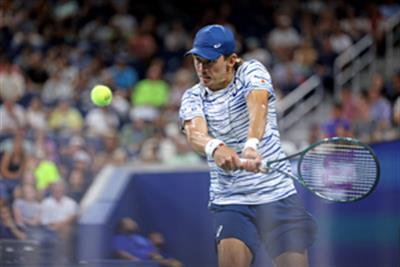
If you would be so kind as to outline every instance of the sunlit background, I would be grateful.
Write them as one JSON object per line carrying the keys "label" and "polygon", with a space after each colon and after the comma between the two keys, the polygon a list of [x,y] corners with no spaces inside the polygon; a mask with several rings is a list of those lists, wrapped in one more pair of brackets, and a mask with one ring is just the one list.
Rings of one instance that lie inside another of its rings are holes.
{"label": "sunlit background", "polygon": [[[289,155],[324,137],[337,136],[352,136],[371,145],[381,164],[381,179],[376,190],[367,198],[351,204],[335,204],[322,201],[296,184],[307,208],[315,216],[319,229],[317,239],[309,252],[310,266],[332,267],[372,266],[398,266],[400,262],[400,4],[396,1],[300,1],[238,0],[234,1],[200,0],[185,1],[85,0],[1,0],[0,5],[0,266],[172,266],[217,266],[211,217],[207,209],[209,176],[205,160],[190,149],[178,126],[178,110],[183,92],[197,82],[190,57],[184,57],[197,30],[206,24],[217,23],[229,26],[237,36],[237,53],[244,59],[258,59],[270,71],[278,99],[279,124],[284,149]],[[116,252],[119,248],[115,237],[133,230],[137,231],[156,253],[168,259],[164,263],[156,259],[131,260]],[[110,106],[103,108],[95,107],[90,100],[90,90],[97,84],[105,84],[113,90],[113,100]],[[255,259],[254,266],[273,266],[264,251]]]}

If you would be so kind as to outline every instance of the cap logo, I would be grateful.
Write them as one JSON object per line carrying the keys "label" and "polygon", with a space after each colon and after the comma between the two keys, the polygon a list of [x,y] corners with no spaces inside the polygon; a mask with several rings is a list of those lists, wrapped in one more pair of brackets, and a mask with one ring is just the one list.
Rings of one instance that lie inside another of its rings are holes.
{"label": "cap logo", "polygon": [[212,46],[216,49],[220,48],[222,44],[220,43],[216,43],[218,44],[215,44]]}

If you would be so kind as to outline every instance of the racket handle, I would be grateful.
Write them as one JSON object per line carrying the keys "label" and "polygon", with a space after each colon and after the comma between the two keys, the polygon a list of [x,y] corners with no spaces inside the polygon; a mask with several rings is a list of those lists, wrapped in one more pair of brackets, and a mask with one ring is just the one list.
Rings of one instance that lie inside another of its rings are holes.
{"label": "racket handle", "polygon": [[[261,164],[260,168],[259,166],[259,171],[263,173],[267,173],[268,171],[268,170],[265,166],[264,161],[262,161]],[[240,159],[240,160],[242,164],[247,162],[251,159],[241,158]]]}

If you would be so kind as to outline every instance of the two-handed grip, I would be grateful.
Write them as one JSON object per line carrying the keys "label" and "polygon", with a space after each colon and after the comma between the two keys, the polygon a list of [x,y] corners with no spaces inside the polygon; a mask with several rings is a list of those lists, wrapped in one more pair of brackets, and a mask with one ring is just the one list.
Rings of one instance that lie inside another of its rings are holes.
{"label": "two-handed grip", "polygon": [[[262,161],[260,167],[259,166],[259,171],[263,173],[267,173],[268,172],[268,168],[266,168],[266,165],[264,161]],[[250,159],[242,158],[240,158],[241,163],[247,163],[245,162],[250,161]]]}

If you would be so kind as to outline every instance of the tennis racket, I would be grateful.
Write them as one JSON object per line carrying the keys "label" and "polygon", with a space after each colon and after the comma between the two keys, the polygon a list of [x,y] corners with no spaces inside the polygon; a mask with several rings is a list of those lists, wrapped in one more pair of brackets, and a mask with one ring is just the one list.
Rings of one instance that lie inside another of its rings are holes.
{"label": "tennis racket", "polygon": [[[275,171],[282,173],[291,178],[297,181],[317,196],[330,201],[339,202],[352,202],[360,200],[368,196],[375,188],[379,180],[380,172],[379,162],[374,152],[368,145],[364,144],[358,140],[351,138],[332,137],[324,139],[311,145],[302,151],[283,158],[271,161],[262,161],[260,171],[265,173]],[[274,167],[283,161],[299,157],[297,164],[297,176],[290,173]],[[247,159],[240,159],[244,161]]]}

